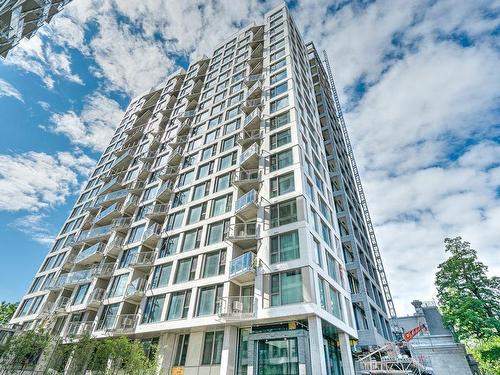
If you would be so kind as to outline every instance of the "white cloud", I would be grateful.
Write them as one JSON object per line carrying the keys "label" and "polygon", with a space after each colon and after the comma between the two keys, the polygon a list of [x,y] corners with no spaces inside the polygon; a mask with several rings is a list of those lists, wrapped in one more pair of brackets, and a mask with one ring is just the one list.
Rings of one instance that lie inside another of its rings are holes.
{"label": "white cloud", "polygon": [[35,212],[64,203],[67,197],[79,190],[79,175],[86,175],[94,165],[95,161],[77,150],[75,153],[61,152],[51,155],[39,152],[31,152],[9,155],[4,154],[0,155],[0,192],[0,210],[11,211],[25,210]]}
{"label": "white cloud", "polygon": [[70,111],[64,113],[51,115],[51,125],[48,126],[48,130],[58,134],[62,134],[68,137],[73,144],[89,147],[98,151],[103,151],[106,147],[121,119],[122,115],[122,110],[117,102],[97,92],[88,96],[80,114]]}
{"label": "white cloud", "polygon": [[7,97],[12,97],[20,101],[23,101],[23,98],[20,92],[11,85],[11,84],[4,80],[0,79],[0,97],[4,96]]}
{"label": "white cloud", "polygon": [[20,231],[29,236],[35,241],[43,245],[47,246],[52,244],[55,240],[54,231],[48,223],[47,218],[48,214],[33,213],[18,218],[13,222],[9,224],[10,227],[16,230]]}

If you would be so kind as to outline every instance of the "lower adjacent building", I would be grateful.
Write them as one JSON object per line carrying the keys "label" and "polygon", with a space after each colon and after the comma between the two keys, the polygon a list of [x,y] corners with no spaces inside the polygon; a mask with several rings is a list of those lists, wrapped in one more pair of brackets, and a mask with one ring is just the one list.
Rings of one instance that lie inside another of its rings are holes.
{"label": "lower adjacent building", "polygon": [[416,300],[411,303],[415,308],[415,312],[412,316],[397,317],[394,328],[395,334],[398,338],[402,339],[405,332],[409,332],[415,329],[420,329],[418,333],[412,338],[409,341],[410,354],[432,369],[432,375],[446,375],[450,374],[459,375],[465,375],[480,374],[477,364],[471,356],[467,354],[466,350],[464,345],[455,340],[452,331],[445,326],[441,315],[436,304],[432,301],[428,302],[423,302]]}
{"label": "lower adjacent building", "polygon": [[[350,180],[329,167],[335,157],[325,145],[326,132],[331,126],[319,108],[320,93],[308,50],[285,6],[281,6],[266,14],[264,24],[250,24],[218,46],[210,57],[203,57],[171,75],[164,84],[135,98],[130,105],[20,305],[11,323],[26,329],[44,327],[65,341],[89,334],[97,338],[122,335],[158,346],[159,364],[164,373],[253,375],[258,374],[353,374],[351,346],[361,332],[373,346],[389,337],[385,307],[366,234],[356,232],[364,219],[358,216],[350,234],[338,228],[352,215],[360,215],[357,208],[339,213],[336,200],[348,206],[354,202],[335,186],[335,181],[347,184]],[[327,142],[337,142],[339,135],[332,133]],[[353,250],[354,258],[346,258]]]}

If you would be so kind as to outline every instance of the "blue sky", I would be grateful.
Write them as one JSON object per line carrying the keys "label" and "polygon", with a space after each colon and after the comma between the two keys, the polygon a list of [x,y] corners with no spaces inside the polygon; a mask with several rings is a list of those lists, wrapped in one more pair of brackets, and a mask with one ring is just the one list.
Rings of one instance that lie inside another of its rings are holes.
{"label": "blue sky", "polygon": [[[401,312],[410,311],[409,302],[414,298],[429,299],[434,296],[433,277],[436,267],[444,258],[443,237],[461,235],[471,242],[493,273],[499,274],[500,212],[499,38],[499,6],[492,1],[461,2],[448,0],[436,1],[349,1],[305,0],[292,2],[293,13],[306,40],[313,40],[319,49],[326,49],[334,67],[342,101],[397,308]],[[191,59],[206,53],[242,25],[261,20],[261,15],[280,2],[246,1],[185,1],[150,0],[138,2],[107,0],[75,0],[32,39],[23,41],[6,60],[0,60],[0,125],[3,131],[0,142],[0,240],[3,256],[0,265],[0,300],[17,301],[23,294],[75,199],[80,185],[107,142],[130,98],[161,82],[164,78]]]}

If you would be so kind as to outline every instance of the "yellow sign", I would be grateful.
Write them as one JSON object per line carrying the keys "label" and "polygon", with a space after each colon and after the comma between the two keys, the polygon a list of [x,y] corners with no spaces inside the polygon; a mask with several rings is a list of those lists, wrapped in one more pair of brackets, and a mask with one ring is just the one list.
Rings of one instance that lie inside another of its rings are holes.
{"label": "yellow sign", "polygon": [[171,375],[184,375],[184,368],[182,367],[173,367],[171,371]]}
{"label": "yellow sign", "polygon": [[297,322],[289,322],[288,324],[288,328],[289,330],[293,330],[297,329]]}

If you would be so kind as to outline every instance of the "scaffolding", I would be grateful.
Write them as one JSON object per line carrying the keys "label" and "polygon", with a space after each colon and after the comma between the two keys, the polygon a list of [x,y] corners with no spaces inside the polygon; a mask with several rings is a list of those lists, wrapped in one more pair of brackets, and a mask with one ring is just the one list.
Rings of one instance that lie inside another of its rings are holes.
{"label": "scaffolding", "polygon": [[366,201],[357,166],[354,156],[347,129],[343,116],[338,95],[335,84],[332,70],[330,66],[327,54],[325,50],[323,50],[324,60],[334,100],[335,109],[337,113],[337,117],[341,127],[348,154],[349,159],[353,173],[359,198],[370,239],[372,249],[383,290],[391,319],[395,321],[396,314],[392,297],[389,287],[386,275],[375,234],[371,218]]}

